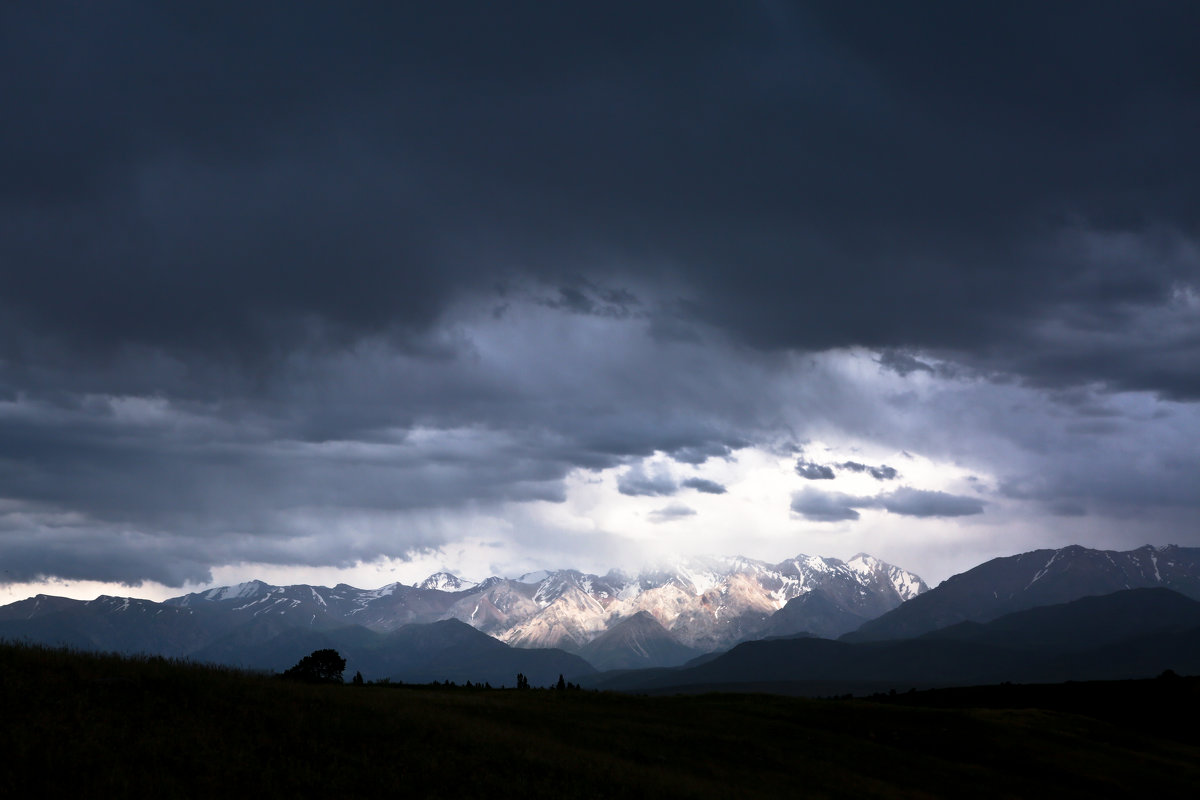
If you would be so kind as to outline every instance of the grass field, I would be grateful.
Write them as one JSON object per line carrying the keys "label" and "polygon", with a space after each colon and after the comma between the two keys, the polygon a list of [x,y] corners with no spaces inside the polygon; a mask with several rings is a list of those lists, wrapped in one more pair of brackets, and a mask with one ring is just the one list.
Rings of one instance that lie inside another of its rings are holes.
{"label": "grass field", "polygon": [[4,755],[0,783],[11,797],[58,795],[79,784],[88,796],[211,797],[232,794],[243,797],[619,797],[1112,797],[1116,796],[1191,797],[1200,782],[1200,745],[1140,726],[1118,725],[1085,714],[1035,709],[959,709],[733,694],[646,698],[584,691],[502,690],[294,684],[259,675],[152,659],[133,659],[0,644],[0,746]]}

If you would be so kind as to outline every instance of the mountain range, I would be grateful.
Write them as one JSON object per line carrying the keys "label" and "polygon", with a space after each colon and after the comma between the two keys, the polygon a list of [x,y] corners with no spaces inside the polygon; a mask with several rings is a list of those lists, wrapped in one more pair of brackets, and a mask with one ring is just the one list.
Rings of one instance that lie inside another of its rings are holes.
{"label": "mountain range", "polygon": [[40,595],[0,607],[0,639],[60,644],[82,649],[148,653],[275,671],[283,670],[314,649],[335,648],[368,679],[484,681],[507,686],[520,671],[535,685],[553,683],[560,674],[589,686],[632,691],[664,691],[686,687],[769,690],[820,694],[980,682],[1145,677],[1170,669],[1200,672],[1200,548],[1150,547],[1119,553],[1073,546],[994,559],[929,588],[914,574],[863,554],[846,561],[804,555],[775,564],[738,557],[695,559],[630,575],[615,571],[600,576],[572,570],[532,573],[513,579],[495,577],[476,583],[442,572],[414,585],[395,584],[372,590],[302,585],[281,587],[255,581],[180,596],[163,602],[103,596],[90,602]]}
{"label": "mountain range", "polygon": [[915,638],[853,643],[808,637],[777,638],[743,643],[720,655],[696,660],[680,668],[598,673],[583,678],[584,686],[617,691],[660,693],[747,690],[807,695],[852,694],[1007,682],[1046,683],[1073,680],[1108,680],[1153,677],[1167,670],[1182,674],[1200,674],[1200,602],[1165,588],[1127,590],[1016,612],[985,624],[963,623]]}
{"label": "mountain range", "polygon": [[[103,596],[87,602],[41,595],[0,608],[0,637],[123,652],[142,652],[274,669],[309,643],[323,647],[336,638],[346,647],[357,643],[375,677],[413,676],[379,653],[388,649],[386,636],[412,627],[455,620],[514,649],[580,652],[604,667],[669,666],[760,634],[804,631],[826,636],[842,634],[928,589],[918,576],[861,553],[848,561],[804,555],[775,564],[740,557],[692,559],[630,575],[613,570],[602,577],[569,569],[529,574],[517,579],[492,578],[476,583],[440,572],[412,586],[397,583],[368,591],[349,586],[273,586],[257,580],[189,594],[160,602]],[[581,674],[583,661],[565,666]]]}
{"label": "mountain range", "polygon": [[845,638],[850,642],[907,638],[963,622],[986,622],[1012,612],[1135,588],[1167,587],[1194,599],[1200,599],[1200,548],[1144,546],[1130,551],[1094,550],[1075,545],[1055,550],[1039,550],[1008,557],[997,558],[948,579],[933,590],[862,625]]}
{"label": "mountain range", "polygon": [[679,668],[596,674],[583,680],[586,686],[644,692],[746,689],[818,695],[989,683],[1153,677],[1166,670],[1200,674],[1200,548],[1146,546],[1132,551],[1103,551],[1073,546],[994,559],[949,579],[836,640],[785,636],[743,643],[726,652],[699,657]]}

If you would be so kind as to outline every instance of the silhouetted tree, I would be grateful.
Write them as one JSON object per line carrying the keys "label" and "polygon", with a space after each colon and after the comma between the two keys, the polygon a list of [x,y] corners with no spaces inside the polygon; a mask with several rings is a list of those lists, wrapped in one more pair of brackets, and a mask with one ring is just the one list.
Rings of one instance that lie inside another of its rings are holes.
{"label": "silhouetted tree", "polygon": [[561,690],[565,690],[567,687],[566,683],[562,674],[560,674],[556,687],[556,689]]}
{"label": "silhouetted tree", "polygon": [[283,673],[284,678],[308,682],[321,683],[341,683],[346,662],[335,649],[321,649],[303,658],[297,664]]}
{"label": "silhouetted tree", "polygon": [[517,678],[517,689],[529,689],[529,682],[527,677],[522,673],[518,673]]}
{"label": "silhouetted tree", "polygon": [[364,685],[364,680],[360,670],[356,672],[352,680],[353,685]]}

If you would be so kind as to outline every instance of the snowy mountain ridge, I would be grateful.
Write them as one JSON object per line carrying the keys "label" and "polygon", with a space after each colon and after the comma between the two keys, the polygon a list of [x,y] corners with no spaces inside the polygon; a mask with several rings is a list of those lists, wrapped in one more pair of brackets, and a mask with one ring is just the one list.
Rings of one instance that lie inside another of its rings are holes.
{"label": "snowy mountain ridge", "polygon": [[646,611],[682,645],[703,651],[728,646],[752,636],[793,599],[816,591],[846,613],[837,623],[814,620],[809,633],[833,637],[845,632],[850,621],[867,621],[928,589],[919,576],[861,552],[849,561],[804,555],[775,564],[740,556],[688,558],[649,567],[632,576],[614,569],[602,576],[568,569],[528,573],[515,580],[491,577],[449,611],[450,615],[516,646],[579,649],[622,620]]}
{"label": "snowy mountain ridge", "polygon": [[[928,588],[918,576],[863,553],[847,561],[803,554],[776,564],[739,556],[695,557],[658,564],[631,575],[614,569],[601,576],[571,569],[543,570],[508,579],[494,576],[477,583],[442,570],[411,586],[396,583],[370,591],[341,584],[333,588],[302,585],[279,587],[256,581],[206,590],[166,601],[167,606],[219,609],[240,619],[283,617],[309,627],[326,628],[355,623],[384,633],[408,624],[456,618],[513,646],[579,649],[623,620],[646,611],[681,645],[698,651],[728,647],[767,628],[769,619],[794,599],[814,592],[844,613],[810,620],[792,610],[784,629],[836,637],[853,626],[888,611]],[[770,629],[778,634],[780,619]]]}
{"label": "snowy mountain ridge", "polygon": [[414,584],[415,588],[454,592],[470,589],[478,585],[477,583],[463,579],[448,572],[442,571],[431,575],[419,583]]}
{"label": "snowy mountain ridge", "polygon": [[397,582],[369,591],[350,586],[272,585],[258,580],[207,589],[160,602],[104,595],[88,601],[40,595],[0,607],[0,638],[107,651],[149,653],[235,664],[278,647],[277,657],[295,660],[294,648],[340,636],[356,648],[372,636],[396,634],[418,644],[426,634],[402,628],[459,622],[515,648],[562,648],[612,669],[678,665],[699,653],[726,649],[745,640],[809,635],[858,641],[907,638],[966,622],[986,623],[1005,614],[1133,588],[1163,587],[1200,601],[1200,548],[1148,546],[1124,553],[1073,546],[998,558],[952,577],[932,591],[912,573],[861,552],[846,561],[800,554],[775,564],[741,557],[692,558],[654,565],[633,574],[612,570],[602,576],[564,568],[514,579],[492,576],[478,585],[444,572],[414,586]]}
{"label": "snowy mountain ridge", "polygon": [[[512,579],[493,576],[478,584],[442,570],[411,586],[398,582],[367,591],[341,583],[333,587],[306,585],[276,586],[257,580],[208,589],[158,602],[106,597],[78,604],[80,613],[108,618],[161,615],[161,622],[190,620],[179,648],[238,630],[246,641],[275,636],[290,627],[329,632],[352,624],[385,634],[410,625],[456,619],[512,646],[526,648],[560,648],[574,653],[627,620],[641,619],[607,642],[655,641],[655,652],[677,654],[722,649],[765,632],[775,635],[805,632],[826,637],[838,636],[894,608],[927,588],[918,576],[861,553],[848,561],[802,555],[775,564],[739,556],[680,559],[628,574],[614,569],[601,576],[570,569],[546,570]],[[7,613],[32,618],[49,613],[59,605],[35,600],[15,604]],[[158,633],[131,627],[128,635],[148,648]],[[819,598],[820,602],[796,603],[802,598]],[[84,625],[79,636],[91,638]]]}

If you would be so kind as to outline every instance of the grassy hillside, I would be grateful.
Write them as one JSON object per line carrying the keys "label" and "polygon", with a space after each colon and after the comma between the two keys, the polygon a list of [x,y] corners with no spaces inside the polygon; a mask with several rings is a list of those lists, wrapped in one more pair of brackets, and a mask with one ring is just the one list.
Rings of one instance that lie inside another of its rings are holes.
{"label": "grassy hillside", "polygon": [[261,676],[152,659],[128,659],[0,644],[1,784],[16,796],[57,794],[81,783],[88,795],[196,797],[233,793],[245,797],[380,796],[663,797],[796,796],[819,797],[1014,797],[1053,793],[1065,798],[1134,794],[1159,797],[1188,796],[1200,782],[1200,746],[1075,713],[1021,709],[936,709],[853,701],[825,701],[751,695],[644,698],[591,692],[519,691],[296,685]]}

